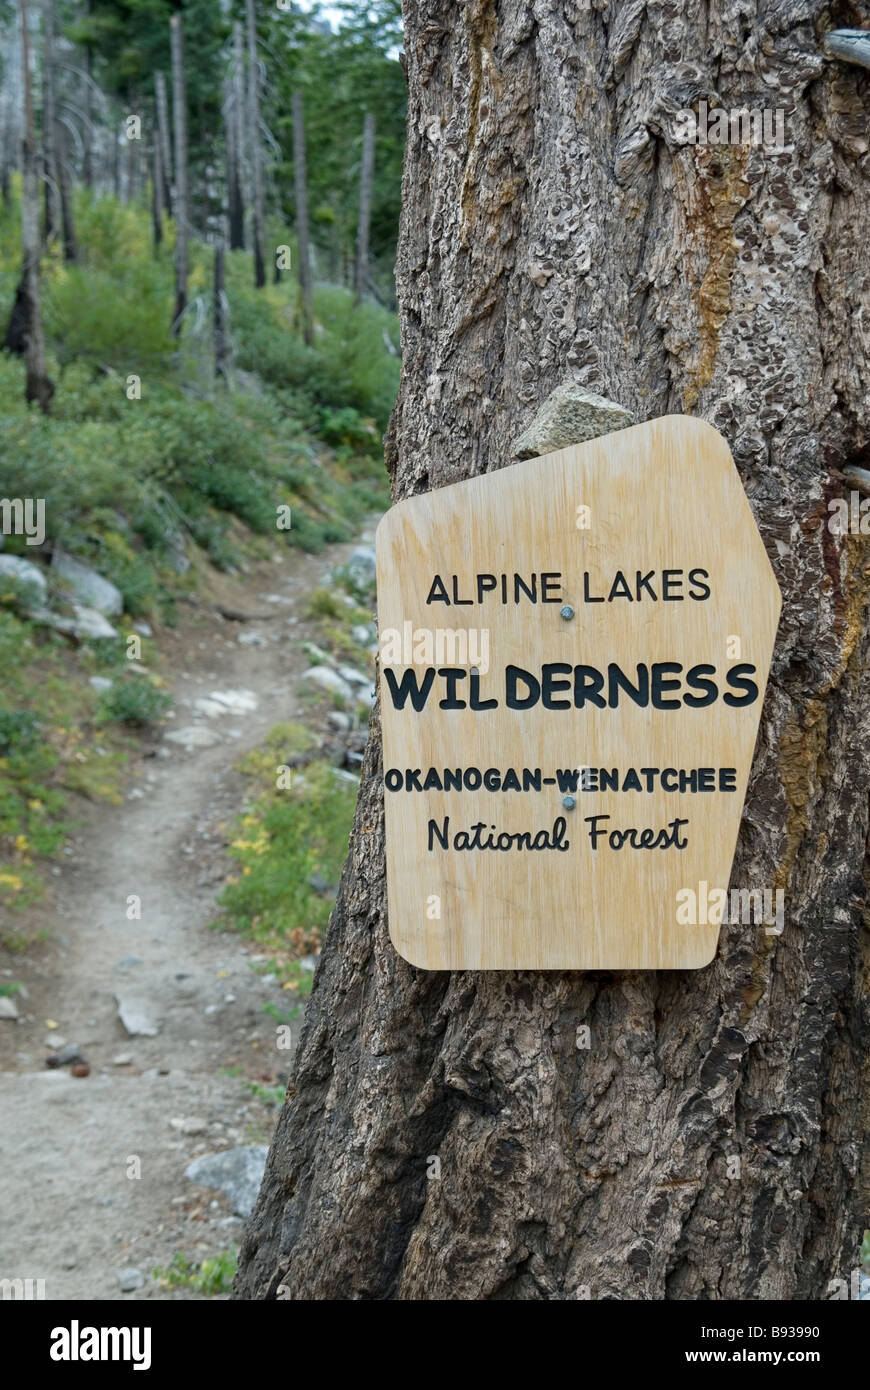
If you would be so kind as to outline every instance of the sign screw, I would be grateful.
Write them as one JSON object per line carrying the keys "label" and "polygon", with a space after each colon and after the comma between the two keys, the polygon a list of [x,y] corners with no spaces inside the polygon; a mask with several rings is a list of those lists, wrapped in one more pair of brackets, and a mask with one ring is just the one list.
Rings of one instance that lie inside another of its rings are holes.
{"label": "sign screw", "polygon": [[567,621],[573,619],[575,612],[574,608],[571,605],[567,604],[560,608],[560,616]]}
{"label": "sign screw", "polygon": [[576,808],[576,798],[571,795],[566,795],[562,801],[563,808],[570,810]]}

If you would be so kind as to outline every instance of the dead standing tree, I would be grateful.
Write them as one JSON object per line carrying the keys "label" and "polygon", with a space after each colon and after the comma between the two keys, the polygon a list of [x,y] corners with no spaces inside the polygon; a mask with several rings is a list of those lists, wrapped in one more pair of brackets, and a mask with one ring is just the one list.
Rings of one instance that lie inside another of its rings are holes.
{"label": "dead standing tree", "polygon": [[27,0],[19,0],[22,52],[22,80],[24,107],[22,150],[22,274],[17,290],[4,343],[5,348],[24,356],[26,368],[25,396],[28,402],[37,402],[43,413],[48,413],[55,386],[46,371],[40,296],[40,266],[41,244],[39,224],[39,195],[37,165],[37,145],[35,131],[30,54],[29,14]]}
{"label": "dead standing tree", "polygon": [[59,202],[59,167],[57,141],[54,42],[54,0],[42,0],[43,26],[42,94],[43,98],[42,134],[44,177],[45,227],[45,240],[50,243],[59,229],[60,219],[58,212]]}
{"label": "dead standing tree", "polygon": [[2,135],[0,139],[0,195],[7,210],[11,205],[11,172],[16,167],[18,157],[17,150],[20,143],[18,136],[18,124],[21,118],[20,110],[17,106],[20,81],[20,47],[14,27],[15,21],[14,16],[9,22],[9,27],[2,35],[3,49],[2,89],[0,93],[0,110],[2,114]]}
{"label": "dead standing tree", "polygon": [[252,179],[252,236],[256,287],[260,288],[266,285],[265,260],[265,199],[259,111],[259,66],[257,54],[257,36],[255,0],[246,0],[248,59],[248,149],[251,161]]}
{"label": "dead standing tree", "polygon": [[299,281],[304,343],[311,347],[314,340],[312,291],[308,210],[304,120],[302,92],[296,90],[292,98],[294,181],[296,222],[299,256]]}
{"label": "dead standing tree", "polygon": [[54,0],[44,0],[43,96],[44,100],[43,125],[43,142],[45,153],[46,181],[47,236],[57,229],[54,220],[59,206],[64,260],[73,264],[78,258],[75,233],[67,133],[59,115],[58,80],[58,65],[55,46],[56,25]]}
{"label": "dead standing tree", "polygon": [[163,204],[164,182],[162,167],[159,131],[155,130],[152,142],[152,194],[151,203],[154,254],[157,254],[163,239]]}
{"label": "dead standing tree", "polygon": [[178,13],[171,16],[172,99],[175,147],[175,182],[173,204],[176,228],[175,263],[175,303],[171,332],[177,336],[180,332],[182,318],[187,304],[189,216],[187,174],[187,143],[186,94],[182,18]]}
{"label": "dead standing tree", "polygon": [[213,322],[215,377],[220,385],[229,386],[230,356],[230,349],[227,319],[227,304],[224,277],[224,268],[225,254],[223,240],[215,244],[214,257],[213,300]]}
{"label": "dead standing tree", "polygon": [[375,140],[375,120],[373,115],[367,113],[364,121],[363,144],[361,167],[355,277],[355,301],[358,305],[362,300],[367,289],[369,262],[369,240],[374,172]]}
{"label": "dead standing tree", "polygon": [[[242,1249],[236,1296],[309,1298],[550,1299],[795,1299],[824,1297],[829,1280],[855,1266],[868,1193],[861,1157],[868,1088],[868,758],[867,604],[870,570],[866,539],[831,534],[827,501],[843,494],[842,466],[869,442],[870,370],[861,326],[870,308],[870,272],[863,244],[870,215],[870,172],[866,160],[867,74],[822,56],[821,5],[761,1],[741,28],[724,0],[696,9],[626,2],[606,25],[595,7],[439,1],[406,5],[408,132],[398,279],[404,374],[387,444],[395,499],[502,467],[539,403],[565,378],[623,402],[640,419],[687,411],[712,422],[728,439],[781,585],[784,607],[732,881],[785,889],[785,930],[778,939],[737,924],[723,927],[716,962],[694,973],[423,973],[396,957],[386,931],[379,713],[374,712],[350,849],[257,1207]],[[784,146],[679,144],[676,114],[705,101],[729,110],[780,103],[789,129]],[[577,1025],[591,1027],[591,1049],[577,1049]],[[440,1158],[441,1181],[426,1181],[430,1155]]]}
{"label": "dead standing tree", "polygon": [[173,173],[168,106],[165,75],[159,70],[155,75],[155,99],[157,118],[157,135],[161,172],[163,180],[163,200],[170,215],[174,213],[174,205],[172,191]]}
{"label": "dead standing tree", "polygon": [[245,245],[244,230],[244,183],[245,123],[244,40],[241,22],[235,22],[233,34],[233,64],[225,104],[229,228],[230,250],[243,250]]}

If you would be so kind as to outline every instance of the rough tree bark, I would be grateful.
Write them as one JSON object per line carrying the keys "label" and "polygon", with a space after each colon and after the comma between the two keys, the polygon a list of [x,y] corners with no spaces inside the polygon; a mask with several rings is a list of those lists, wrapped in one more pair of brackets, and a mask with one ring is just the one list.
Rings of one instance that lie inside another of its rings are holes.
{"label": "rough tree bark", "polygon": [[257,34],[255,0],[246,0],[247,43],[248,51],[248,101],[247,105],[248,127],[248,151],[251,163],[252,189],[252,234],[255,280],[256,288],[264,287],[266,283],[265,260],[265,200],[262,153],[259,126],[259,66],[257,52]]}
{"label": "rough tree bark", "polygon": [[361,168],[355,275],[355,301],[358,305],[362,300],[366,290],[368,278],[369,239],[374,168],[375,142],[375,120],[373,115],[367,112],[364,122],[363,143]]}
{"label": "rough tree bark", "polygon": [[311,272],[304,119],[302,93],[296,90],[292,96],[293,147],[295,208],[299,266],[298,270],[304,343],[311,346],[314,340]]}
{"label": "rough tree bark", "polygon": [[48,414],[55,387],[46,370],[40,294],[40,265],[41,243],[39,227],[39,200],[37,166],[37,145],[35,131],[30,63],[29,20],[27,0],[19,0],[22,49],[22,75],[24,110],[22,149],[22,271],[3,347],[24,356],[26,372],[25,396],[28,403],[36,402],[44,413]]}
{"label": "rough tree bark", "polygon": [[[829,11],[820,0],[712,0],[702,8],[628,0],[601,8],[546,0],[406,5],[409,111],[398,285],[403,334],[403,380],[387,443],[395,499],[501,467],[541,400],[563,379],[574,379],[648,418],[687,411],[711,421],[728,439],[783,591],[784,607],[732,882],[785,889],[786,923],[780,938],[723,926],[717,961],[699,972],[616,974],[423,973],[395,956],[386,929],[379,715],[375,709],[350,849],[260,1196],[242,1251],[236,1296],[334,1298],[566,1299],[715,1299],[817,1298],[855,1266],[868,1195],[867,1155],[861,1151],[868,1096],[868,719],[867,538],[831,534],[826,503],[845,492],[840,468],[869,442],[867,73],[820,56]],[[785,148],[677,144],[675,112],[717,100],[723,108],[780,106],[786,114]],[[577,1024],[591,1025],[592,1049],[575,1047]],[[427,1181],[427,1156],[440,1156],[442,1180]],[[859,14],[841,5],[837,22],[854,25]]]}
{"label": "rough tree bark", "polygon": [[175,182],[173,203],[176,228],[175,261],[175,303],[171,332],[177,336],[180,332],[181,320],[187,304],[189,215],[188,204],[186,96],[182,17],[176,13],[170,19],[171,41],[172,95],[174,134]]}

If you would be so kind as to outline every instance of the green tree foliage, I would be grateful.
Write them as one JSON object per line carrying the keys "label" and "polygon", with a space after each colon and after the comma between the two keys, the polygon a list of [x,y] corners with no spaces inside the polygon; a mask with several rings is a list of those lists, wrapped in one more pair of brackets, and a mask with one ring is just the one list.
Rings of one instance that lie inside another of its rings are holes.
{"label": "green tree foliage", "polygon": [[[321,277],[349,284],[356,230],[364,116],[369,111],[376,120],[375,176],[370,242],[375,279],[388,291],[398,227],[406,97],[405,81],[398,55],[402,37],[400,0],[352,1],[331,8],[342,11],[341,25],[335,33],[314,8],[285,8],[258,0],[258,35],[261,66],[262,136],[267,172],[267,198],[270,214],[288,226],[294,219],[291,96],[297,88],[304,94],[312,237],[320,255]],[[224,203],[224,80],[230,63],[232,22],[244,19],[244,0],[236,0],[225,10],[213,0],[71,0],[58,8],[64,36],[90,52],[94,80],[126,112],[146,115],[146,130],[153,118],[155,72],[170,70],[169,19],[175,9],[183,14],[186,35],[185,64],[193,226],[202,231],[208,218],[222,212]]]}
{"label": "green tree foliage", "polygon": [[264,103],[264,118],[279,147],[271,170],[272,202],[290,220],[293,216],[291,92],[299,88],[304,96],[311,231],[328,279],[349,282],[356,233],[364,116],[369,111],[376,120],[375,174],[370,245],[377,280],[384,284],[390,282],[399,218],[406,101],[406,85],[398,54],[401,43],[401,6],[398,0],[379,0],[377,4],[350,3],[340,6],[345,18],[335,34],[312,14],[262,7],[260,29],[269,74]]}
{"label": "green tree foliage", "polygon": [[180,9],[188,37],[185,66],[188,113],[189,162],[201,185],[219,160],[223,129],[221,112],[222,80],[226,64],[225,48],[231,25],[216,0],[186,0],[180,5],[167,0],[88,0],[87,5],[77,4],[66,8],[65,36],[91,52],[94,78],[106,93],[117,98],[127,113],[152,116],[154,108],[154,76],[157,71],[170,72],[170,15]]}

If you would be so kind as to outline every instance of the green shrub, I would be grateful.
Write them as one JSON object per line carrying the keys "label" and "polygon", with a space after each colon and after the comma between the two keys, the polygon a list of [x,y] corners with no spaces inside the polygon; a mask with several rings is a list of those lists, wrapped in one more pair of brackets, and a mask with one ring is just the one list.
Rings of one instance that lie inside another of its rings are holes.
{"label": "green shrub", "polygon": [[34,714],[21,710],[0,710],[0,754],[6,755],[11,753],[24,752],[33,747],[39,736],[39,721]]}
{"label": "green shrub", "polygon": [[1,574],[0,579],[0,606],[19,610],[24,614],[40,605],[41,599],[41,592],[38,583],[12,574]]}
{"label": "green shrub", "polygon": [[292,775],[290,788],[276,788],[275,768],[289,756],[294,745],[280,726],[271,735],[264,748],[246,758],[242,768],[255,779],[256,799],[237,822],[229,853],[238,860],[242,872],[229,880],[220,900],[225,912],[224,924],[250,935],[274,951],[299,957],[318,947],[330,913],[334,895],[317,891],[310,882],[315,875],[330,885],[337,885],[347,848],[356,799],[356,785],[336,776],[334,767],[316,760]]}
{"label": "green shrub", "polygon": [[[385,348],[384,333],[391,342],[395,333],[395,317],[370,303],[355,306],[351,292],[338,288],[321,287],[315,293],[315,314],[321,327],[314,345],[307,347],[293,329],[291,309],[285,302],[265,300],[239,290],[231,293],[233,330],[238,365],[259,375],[278,389],[298,391],[318,408],[320,428],[327,428],[335,442],[341,442],[349,430],[359,438],[363,433],[370,448],[386,426],[398,388],[399,360]],[[342,413],[352,409],[357,418]],[[358,423],[369,416],[369,426]]]}
{"label": "green shrub", "polygon": [[118,680],[100,699],[99,717],[106,721],[113,720],[141,728],[157,722],[170,708],[172,701],[170,696],[147,679],[137,677],[129,680]]}
{"label": "green shrub", "polygon": [[329,589],[318,588],[310,594],[306,604],[306,615],[311,618],[318,619],[345,619],[348,610]]}
{"label": "green shrub", "polygon": [[44,302],[45,334],[62,365],[77,359],[108,367],[123,375],[168,368],[174,347],[167,308],[166,274],[151,261],[134,262],[119,283],[118,269],[108,272],[88,266],[67,266],[47,280]]}
{"label": "green shrub", "polygon": [[220,1252],[214,1257],[205,1259],[200,1262],[191,1262],[179,1251],[168,1267],[156,1267],[152,1272],[154,1278],[164,1287],[188,1286],[208,1297],[230,1291],[237,1266],[238,1250],[235,1246],[230,1250]]}

